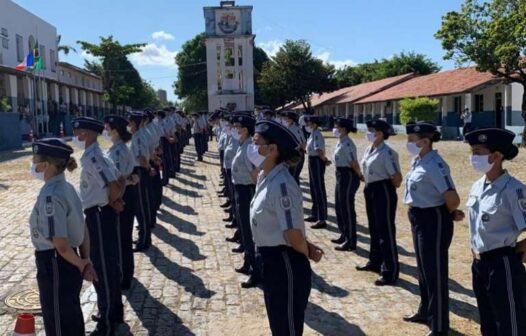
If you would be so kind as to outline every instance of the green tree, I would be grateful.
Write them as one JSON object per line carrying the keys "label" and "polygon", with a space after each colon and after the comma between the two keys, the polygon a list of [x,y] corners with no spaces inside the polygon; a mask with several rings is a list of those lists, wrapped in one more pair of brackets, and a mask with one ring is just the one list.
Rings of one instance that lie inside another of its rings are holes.
{"label": "green tree", "polygon": [[[484,1],[466,0],[459,11],[448,12],[442,19],[442,25],[435,37],[441,40],[442,45],[446,52],[444,58],[455,60],[460,65],[470,62],[476,63],[478,71],[488,71],[508,81],[521,84],[524,89],[522,104],[522,116],[526,123],[526,56],[526,0],[502,0]],[[523,134],[523,146],[526,146],[526,125]]]}
{"label": "green tree", "polygon": [[69,45],[61,45],[61,36],[60,33],[57,37],[57,53],[63,52],[66,56],[72,51],[76,53],[77,53],[77,50],[73,47]]}
{"label": "green tree", "polygon": [[258,83],[261,87],[263,94],[271,105],[275,106],[276,102],[300,102],[307,111],[311,96],[315,93],[321,93],[330,91],[334,89],[334,76],[335,70],[333,66],[325,64],[320,59],[313,57],[309,44],[303,40],[294,41],[288,39],[269,63],[264,67]]}
{"label": "green tree", "polygon": [[106,92],[105,97],[112,105],[113,112],[115,112],[117,105],[129,105],[134,108],[143,107],[141,102],[138,98],[144,88],[142,80],[140,76],[127,57],[130,54],[140,52],[142,47],[146,44],[128,44],[122,45],[111,36],[105,37],[100,37],[100,44],[94,44],[83,41],[76,41],[80,45],[82,50],[100,59],[99,65],[93,65],[101,73],[104,88]]}
{"label": "green tree", "polygon": [[400,121],[402,125],[406,125],[409,121],[430,121],[434,122],[437,117],[437,109],[439,102],[437,99],[425,97],[410,99],[412,98],[406,98],[400,101]]}
{"label": "green tree", "polygon": [[11,106],[7,98],[4,98],[0,99],[0,111],[5,112],[7,112],[11,111]]}

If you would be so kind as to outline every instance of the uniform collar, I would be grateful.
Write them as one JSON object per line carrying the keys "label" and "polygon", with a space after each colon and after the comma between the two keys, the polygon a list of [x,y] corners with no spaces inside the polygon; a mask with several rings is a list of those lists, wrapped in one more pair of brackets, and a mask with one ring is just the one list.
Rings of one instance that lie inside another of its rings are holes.
{"label": "uniform collar", "polygon": [[118,140],[115,142],[113,144],[110,148],[110,150],[111,150],[118,147],[119,146],[124,143],[120,138],[119,140]]}
{"label": "uniform collar", "polygon": [[86,148],[81,158],[81,159],[84,158],[90,153],[97,150],[99,147],[99,146],[98,142],[94,142],[94,143],[90,145],[90,146]]}
{"label": "uniform collar", "polygon": [[[506,169],[505,171],[504,169],[504,173],[501,175],[495,180],[489,184],[488,188],[486,188],[486,190],[495,189],[502,189],[506,186],[509,181],[511,177]],[[484,177],[481,180],[481,188],[484,189],[484,185],[486,181],[486,176],[482,176]]]}
{"label": "uniform collar", "polygon": [[280,163],[272,169],[270,173],[267,175],[265,179],[269,181],[273,180],[282,170],[286,169],[284,163]]}
{"label": "uniform collar", "polygon": [[244,145],[248,142],[252,142],[252,141],[251,137],[247,137],[241,144],[240,142],[240,145]]}
{"label": "uniform collar", "polygon": [[421,161],[424,165],[424,163],[428,163],[430,161],[438,154],[437,150],[433,150],[429,152],[422,158],[421,159],[418,155],[417,157],[417,161]]}
{"label": "uniform collar", "polygon": [[57,182],[65,180],[65,176],[64,173],[62,173],[55,176],[54,176],[47,181],[46,181],[44,185],[46,186]]}

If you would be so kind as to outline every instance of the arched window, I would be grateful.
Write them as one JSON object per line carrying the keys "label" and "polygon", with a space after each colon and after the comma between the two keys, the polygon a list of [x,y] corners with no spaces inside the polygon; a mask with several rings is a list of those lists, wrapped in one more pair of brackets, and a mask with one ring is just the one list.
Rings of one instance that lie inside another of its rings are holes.
{"label": "arched window", "polygon": [[35,45],[35,40],[33,36],[31,35],[30,34],[28,41],[28,45],[30,53],[31,52],[33,52]]}

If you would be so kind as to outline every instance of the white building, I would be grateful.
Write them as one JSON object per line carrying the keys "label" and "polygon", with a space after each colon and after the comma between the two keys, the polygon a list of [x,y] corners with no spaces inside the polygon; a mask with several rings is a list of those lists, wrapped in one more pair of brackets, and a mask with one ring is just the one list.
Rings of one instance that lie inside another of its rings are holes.
{"label": "white building", "polygon": [[252,34],[252,6],[236,6],[234,1],[221,1],[220,7],[204,7],[204,13],[206,24],[207,73],[208,93],[208,105],[210,111],[223,107],[235,111],[254,110],[254,83],[253,50],[255,35]]}
{"label": "white building", "polygon": [[160,89],[158,90],[157,91],[157,96],[161,104],[166,104],[167,102],[167,91],[165,90]]}

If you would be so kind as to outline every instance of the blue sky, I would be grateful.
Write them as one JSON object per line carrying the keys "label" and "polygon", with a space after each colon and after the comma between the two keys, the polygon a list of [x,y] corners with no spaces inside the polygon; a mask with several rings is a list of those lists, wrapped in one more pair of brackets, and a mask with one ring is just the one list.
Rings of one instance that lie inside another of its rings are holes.
{"label": "blue sky", "polygon": [[[256,44],[262,47],[269,53],[274,53],[285,39],[305,39],[311,44],[314,55],[337,66],[369,62],[375,59],[387,58],[402,51],[413,51],[425,54],[446,69],[454,68],[454,63],[442,61],[443,51],[440,44],[433,36],[440,26],[441,18],[446,12],[459,9],[463,0],[326,0],[322,1],[300,0],[265,0],[243,1],[237,0],[238,5],[253,5],[253,28],[256,35]],[[112,35],[122,43],[148,43],[142,53],[133,55],[132,60],[144,79],[150,81],[155,88],[162,88],[168,91],[170,101],[176,99],[171,85],[178,75],[173,58],[184,42],[204,30],[203,6],[218,5],[220,0],[127,0],[48,0],[44,1],[30,0],[13,0],[18,4],[56,26],[64,44],[74,45],[77,40],[97,42],[99,36]],[[80,66],[86,56],[79,51],[61,59]]]}

